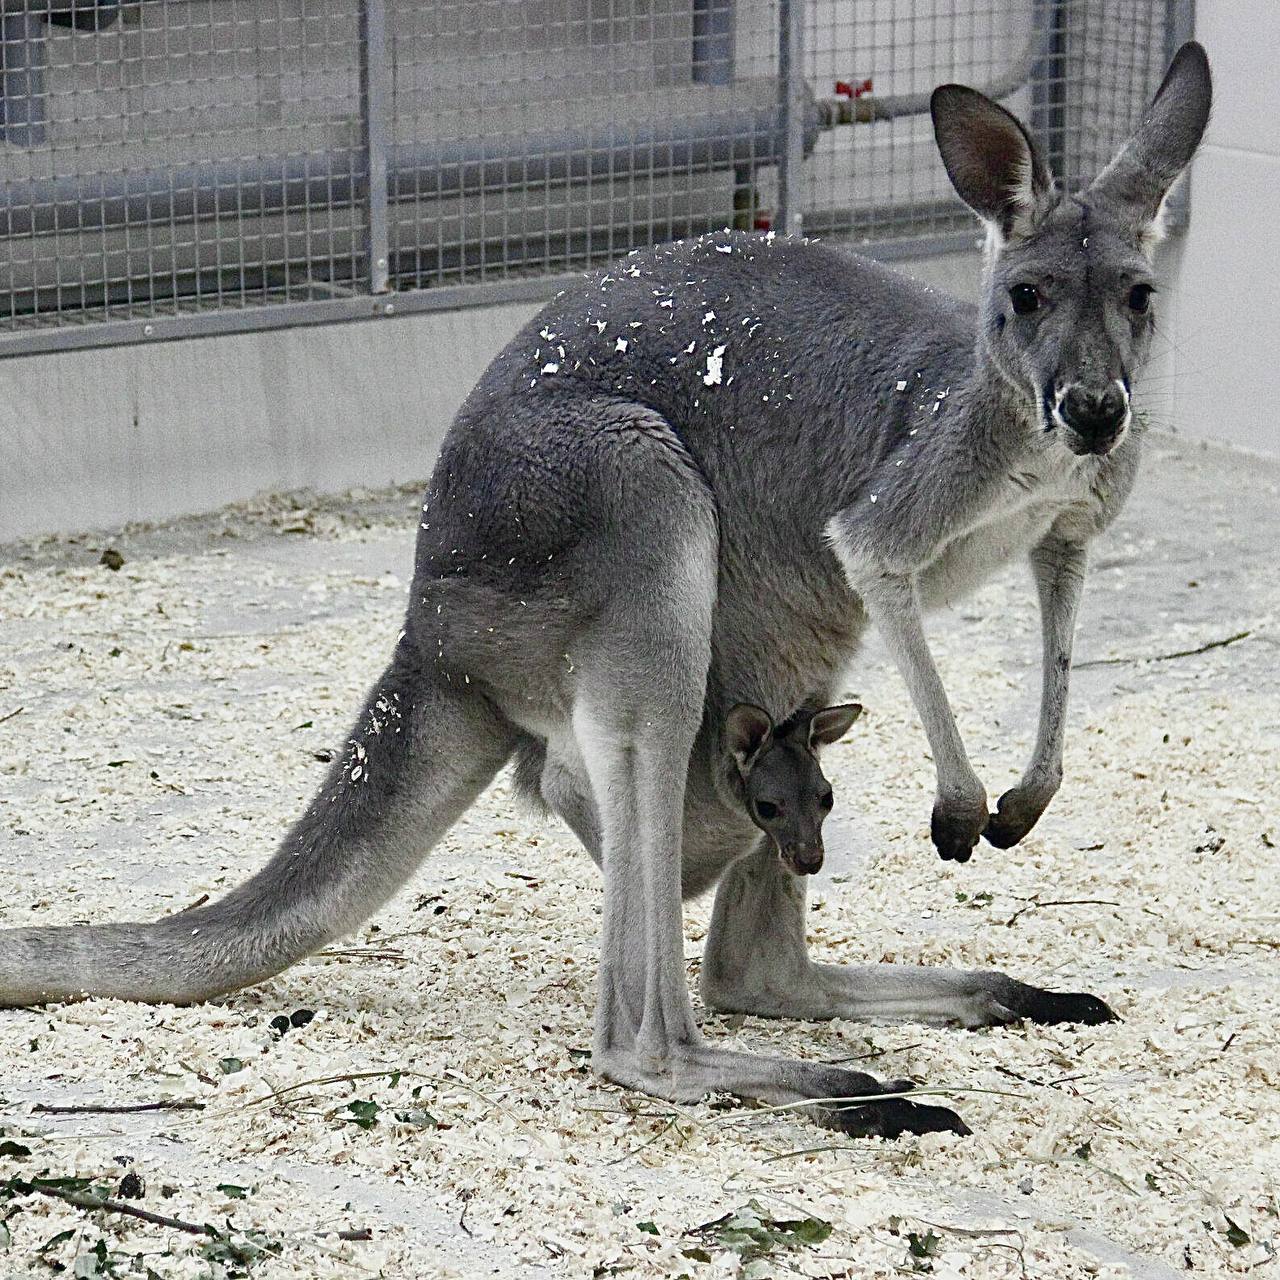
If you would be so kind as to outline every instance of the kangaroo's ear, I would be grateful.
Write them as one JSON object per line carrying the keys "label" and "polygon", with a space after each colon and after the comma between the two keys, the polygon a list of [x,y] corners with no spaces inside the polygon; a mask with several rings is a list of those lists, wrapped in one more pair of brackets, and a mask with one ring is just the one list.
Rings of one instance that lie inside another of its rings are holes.
{"label": "kangaroo's ear", "polygon": [[752,704],[738,704],[731,709],[726,718],[724,733],[726,747],[741,772],[746,774],[757,755],[772,741],[773,723],[767,712]]}
{"label": "kangaroo's ear", "polygon": [[832,706],[816,712],[811,719],[809,729],[809,747],[814,749],[831,744],[842,738],[862,713],[863,706],[855,703]]}
{"label": "kangaroo's ear", "polygon": [[1176,54],[1161,85],[1133,135],[1089,189],[1091,195],[1102,198],[1108,205],[1132,212],[1143,247],[1150,247],[1162,237],[1161,215],[1168,192],[1193,157],[1209,119],[1212,102],[1212,82],[1208,57],[1203,47],[1194,41],[1184,44]]}
{"label": "kangaroo's ear", "polygon": [[949,83],[934,90],[930,105],[936,142],[952,184],[962,199],[983,219],[1000,243],[1029,233],[1056,201],[1052,178],[1031,137],[1012,113],[974,89]]}

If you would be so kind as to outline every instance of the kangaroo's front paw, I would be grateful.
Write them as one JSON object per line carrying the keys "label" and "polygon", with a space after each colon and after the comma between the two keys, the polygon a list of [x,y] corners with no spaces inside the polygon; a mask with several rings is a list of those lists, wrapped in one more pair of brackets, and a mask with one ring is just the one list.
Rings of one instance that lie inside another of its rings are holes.
{"label": "kangaroo's front paw", "polygon": [[931,838],[942,860],[967,862],[988,824],[989,818],[985,793],[979,789],[975,796],[963,798],[939,798],[934,806],[931,823]]}
{"label": "kangaroo's front paw", "polygon": [[997,804],[997,812],[991,816],[982,834],[988,842],[998,848],[1009,848],[1018,843],[1029,833],[1046,809],[1056,791],[1056,786],[1019,784],[1002,795]]}

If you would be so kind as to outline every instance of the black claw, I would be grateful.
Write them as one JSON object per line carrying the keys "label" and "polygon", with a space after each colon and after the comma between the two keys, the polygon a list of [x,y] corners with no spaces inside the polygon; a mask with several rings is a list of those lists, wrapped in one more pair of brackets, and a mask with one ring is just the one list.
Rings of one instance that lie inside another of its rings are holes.
{"label": "black claw", "polygon": [[997,998],[1018,1016],[1034,1023],[1046,1025],[1069,1023],[1085,1025],[1097,1025],[1118,1020],[1118,1016],[1102,999],[1087,993],[1056,992],[1042,989],[1010,979],[1008,988],[997,992]]}
{"label": "black claw", "polygon": [[1015,846],[1023,838],[1026,832],[1010,824],[1003,823],[998,815],[993,815],[984,829],[983,838],[996,848],[1005,849]]}
{"label": "black claw", "polygon": [[965,1137],[972,1132],[959,1116],[948,1108],[910,1102],[904,1099],[887,1099],[883,1101],[836,1108],[828,1114],[829,1126],[853,1137],[880,1137],[892,1140],[906,1134],[921,1134],[933,1132],[951,1132]]}
{"label": "black claw", "polygon": [[931,819],[931,837],[941,859],[964,863],[970,860],[973,848],[980,836],[968,826],[935,809]]}

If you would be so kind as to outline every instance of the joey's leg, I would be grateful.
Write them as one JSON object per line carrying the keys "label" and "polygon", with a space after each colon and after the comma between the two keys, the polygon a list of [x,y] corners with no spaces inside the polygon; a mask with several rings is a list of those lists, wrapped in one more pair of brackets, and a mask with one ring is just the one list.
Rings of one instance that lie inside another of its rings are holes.
{"label": "joey's leg", "polygon": [[541,779],[541,794],[549,808],[567,824],[598,866],[602,859],[599,816],[584,765],[579,760],[577,769],[572,767],[554,753],[548,753]]}
{"label": "joey's leg", "polygon": [[1068,701],[1072,652],[1076,618],[1082,592],[1087,556],[1086,546],[1050,534],[1031,551],[1031,564],[1039,598],[1043,649],[1042,686],[1037,737],[1033,755],[1019,783],[1000,797],[996,813],[992,815],[983,835],[996,847],[1007,848],[1021,841],[1040,818],[1061,784],[1065,718]]}
{"label": "joey's leg", "polygon": [[998,973],[896,965],[845,966],[816,963],[810,959],[805,934],[806,882],[785,869],[771,849],[761,846],[729,867],[718,888],[702,965],[701,992],[708,1007],[763,1016],[814,1019],[841,1018],[986,1026],[1023,1018],[1038,1023],[1080,1022],[1092,1025],[1114,1017],[1105,1002],[1089,994],[1052,992],[1032,986]]}
{"label": "joey's leg", "polygon": [[915,583],[906,576],[882,575],[854,583],[868,612],[886,641],[923,723],[937,770],[937,789],[931,824],[932,841],[943,859],[967,862],[988,821],[987,795],[970,764],[943,685],[927,643]]}
{"label": "joey's leg", "polygon": [[[717,575],[717,538],[710,502],[698,479],[677,494],[663,492],[673,481],[670,465],[664,465],[646,486],[637,485],[636,503],[602,521],[597,556],[628,589],[610,595],[593,626],[574,642],[573,731],[598,810],[604,881],[602,950],[592,1065],[605,1078],[659,1097],[690,1102],[719,1091],[775,1104],[834,1098],[863,1098],[896,1091],[863,1073],[821,1064],[730,1051],[707,1044],[695,1022],[685,975],[681,889],[681,848],[685,781],[704,703]],[[955,1113],[898,1097],[844,1106],[816,1102],[815,1118],[852,1134],[883,1134],[964,1129]],[[639,450],[628,461],[634,475]]]}

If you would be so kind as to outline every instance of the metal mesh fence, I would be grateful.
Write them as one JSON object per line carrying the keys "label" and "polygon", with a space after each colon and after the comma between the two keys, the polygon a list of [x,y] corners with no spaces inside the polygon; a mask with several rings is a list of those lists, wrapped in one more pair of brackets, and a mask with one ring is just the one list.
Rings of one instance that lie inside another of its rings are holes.
{"label": "metal mesh fence", "polygon": [[973,242],[972,221],[951,192],[932,144],[926,102],[934,84],[955,79],[983,88],[1036,125],[1057,174],[1070,184],[1097,171],[1136,121],[1186,20],[1184,0],[742,0],[132,0],[0,0],[0,353],[357,317],[547,293],[561,276],[639,246],[735,224],[848,239],[876,253],[926,252]]}

